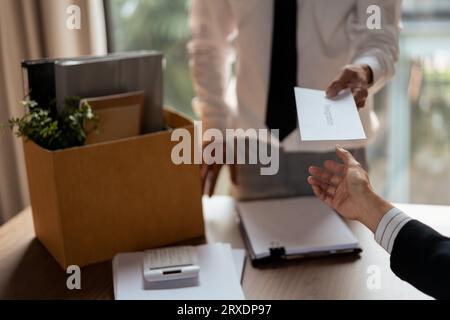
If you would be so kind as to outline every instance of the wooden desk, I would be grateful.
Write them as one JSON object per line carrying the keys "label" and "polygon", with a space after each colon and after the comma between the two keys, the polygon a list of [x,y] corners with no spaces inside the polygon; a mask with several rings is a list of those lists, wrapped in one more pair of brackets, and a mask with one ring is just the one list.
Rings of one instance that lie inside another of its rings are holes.
{"label": "wooden desk", "polygon": [[[248,299],[425,299],[429,298],[408,284],[400,280],[390,271],[388,254],[376,244],[371,233],[358,223],[349,222],[351,229],[359,239],[364,252],[358,257],[342,256],[284,262],[256,269],[247,261],[243,281],[244,292]],[[69,291],[66,287],[66,274],[34,236],[30,209],[26,209],[6,224],[0,228],[0,299],[113,299],[113,293],[111,261],[87,267],[82,269],[82,290]],[[217,196],[210,199],[205,199],[204,203],[207,238],[209,242],[223,241],[231,243],[233,247],[244,247],[237,224],[232,199],[225,196]],[[450,207],[415,205],[397,205],[404,211],[430,225],[445,234],[450,235]],[[381,269],[381,290],[369,290],[366,284],[368,277],[367,268],[373,264]]]}

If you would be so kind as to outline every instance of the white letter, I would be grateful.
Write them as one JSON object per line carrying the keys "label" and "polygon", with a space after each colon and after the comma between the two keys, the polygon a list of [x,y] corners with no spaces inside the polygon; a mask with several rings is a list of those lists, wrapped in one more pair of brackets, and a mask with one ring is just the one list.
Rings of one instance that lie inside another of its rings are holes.
{"label": "white letter", "polygon": [[235,137],[233,129],[226,129],[226,161],[225,159],[226,164],[231,165],[235,164],[235,141],[234,137]]}
{"label": "white letter", "polygon": [[205,318],[208,318],[210,314],[211,308],[213,307],[204,307],[205,313],[206,313]]}
{"label": "white letter", "polygon": [[369,5],[367,9],[367,14],[371,14],[368,18],[366,23],[367,27],[370,31],[375,29],[380,30],[381,28],[381,10],[379,6],[377,5]]}
{"label": "white letter", "polygon": [[194,164],[198,164],[198,165],[202,164],[202,146],[203,142],[202,131],[202,122],[200,121],[194,121],[194,142],[193,140],[194,146]]}
{"label": "white letter", "polygon": [[66,27],[70,30],[80,30],[81,28],[81,10],[79,6],[75,5],[71,5],[67,7],[66,12],[66,13],[70,15],[67,19],[66,22]]}
{"label": "white letter", "polygon": [[[257,158],[258,138],[256,129],[249,129],[245,130],[241,129],[236,129],[234,134],[236,139],[236,144],[237,148],[236,152],[237,158],[236,164],[246,164],[246,155],[248,150],[249,161],[248,164],[257,164]],[[247,150],[246,143],[247,139],[249,143]]]}
{"label": "white letter", "polygon": [[369,290],[377,290],[381,289],[381,272],[379,267],[375,265],[372,265],[367,268],[367,272],[370,276],[368,278],[366,283]]}
{"label": "white letter", "polygon": [[174,130],[171,135],[171,141],[178,141],[183,140],[173,147],[171,154],[171,159],[173,163],[177,165],[184,164],[191,164],[191,135],[188,130],[183,128],[179,128]]}
{"label": "white letter", "polygon": [[[270,167],[260,167],[260,175],[274,175],[278,173],[279,169],[279,148],[270,139],[266,138],[270,136],[268,129],[260,129],[259,132],[259,160],[262,165],[267,165],[270,163]],[[279,129],[274,129],[270,131],[277,139],[279,135]],[[267,143],[270,147],[270,158],[268,155],[268,146],[263,144],[265,140]],[[266,137],[264,140],[264,134]]]}
{"label": "white letter", "polygon": [[206,146],[203,151],[203,160],[206,164],[210,165],[215,164],[224,164],[223,151],[223,136],[221,130],[217,129],[210,128],[205,131],[203,137],[204,141],[211,141],[211,143]]}
{"label": "white letter", "polygon": [[81,270],[79,266],[76,265],[72,265],[67,268],[66,273],[71,275],[67,278],[66,285],[69,290],[75,290],[73,289],[81,290]]}

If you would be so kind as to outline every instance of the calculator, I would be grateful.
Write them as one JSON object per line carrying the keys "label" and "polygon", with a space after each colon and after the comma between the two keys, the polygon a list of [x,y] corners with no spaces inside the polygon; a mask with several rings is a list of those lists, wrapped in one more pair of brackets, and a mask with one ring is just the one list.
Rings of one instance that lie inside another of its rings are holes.
{"label": "calculator", "polygon": [[174,247],[170,247],[150,250],[145,251],[143,261],[143,269],[144,279],[148,282],[154,282],[172,280],[176,280],[194,278],[198,277],[200,268],[197,264],[196,259],[195,248],[191,246],[178,246]]}

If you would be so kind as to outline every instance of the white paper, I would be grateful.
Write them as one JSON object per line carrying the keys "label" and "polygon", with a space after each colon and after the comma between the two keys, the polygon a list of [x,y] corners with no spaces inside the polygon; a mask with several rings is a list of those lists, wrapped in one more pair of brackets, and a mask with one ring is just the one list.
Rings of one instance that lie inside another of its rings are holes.
{"label": "white paper", "polygon": [[241,282],[242,279],[245,263],[246,258],[244,249],[232,249],[232,253],[235,267],[236,269],[236,273],[238,277],[238,278]]}
{"label": "white paper", "polygon": [[[184,287],[180,286],[180,281],[171,282],[166,280],[166,283],[172,285],[164,288],[152,289],[146,288],[142,270],[142,264],[143,252],[122,253],[117,255],[113,260],[113,269],[114,291],[116,300],[223,300],[238,300],[245,299],[240,283],[240,274],[238,274],[238,269],[242,271],[244,263],[240,261],[244,256],[241,252],[233,253],[230,245],[220,243],[196,246],[197,258],[200,266],[200,270],[198,282],[194,285],[190,284]],[[234,262],[239,259],[239,267]]]}
{"label": "white paper", "polygon": [[287,255],[296,255],[339,250],[349,250],[358,248],[358,241],[342,219],[330,208],[315,197],[297,197],[293,198],[238,202],[237,207],[239,216],[257,259],[270,256],[270,247],[284,247]]}
{"label": "white paper", "polygon": [[331,99],[327,99],[324,91],[301,88],[296,87],[295,93],[300,133],[301,141],[318,141],[341,140],[357,140],[366,139],[366,137],[353,96],[349,90],[342,92],[338,97]]}

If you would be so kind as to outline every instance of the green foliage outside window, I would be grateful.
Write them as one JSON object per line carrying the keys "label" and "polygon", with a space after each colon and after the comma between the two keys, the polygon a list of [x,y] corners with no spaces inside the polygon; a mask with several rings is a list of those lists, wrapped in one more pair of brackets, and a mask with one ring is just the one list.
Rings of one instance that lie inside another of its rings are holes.
{"label": "green foliage outside window", "polygon": [[170,105],[192,116],[191,102],[194,95],[192,87],[186,45],[190,38],[190,34],[188,26],[188,16],[190,1],[186,0],[109,0],[112,25],[110,30],[114,44],[114,51],[151,50],[163,51],[166,60],[165,81],[165,104]]}

